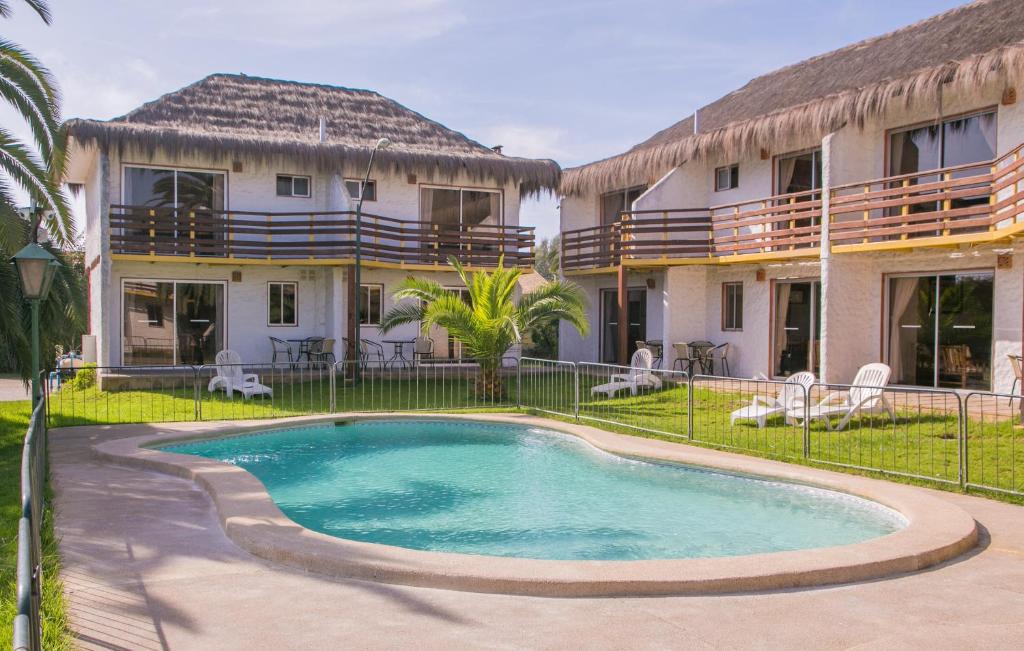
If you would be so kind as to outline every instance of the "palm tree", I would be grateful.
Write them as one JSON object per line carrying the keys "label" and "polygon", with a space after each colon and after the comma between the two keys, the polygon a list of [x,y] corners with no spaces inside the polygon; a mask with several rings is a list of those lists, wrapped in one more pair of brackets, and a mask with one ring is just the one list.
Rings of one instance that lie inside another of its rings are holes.
{"label": "palm tree", "polygon": [[[30,54],[12,42],[0,38],[0,99],[13,106],[32,132],[32,144],[23,143],[5,126],[0,126],[0,255],[6,260],[35,236],[37,223],[40,219],[56,245],[67,250],[74,244],[75,236],[70,210],[61,188],[64,171],[67,138],[59,117],[59,97],[51,73]],[[16,366],[27,378],[29,363],[27,329],[27,311],[20,294],[20,283],[12,264],[0,264],[0,363]],[[72,342],[60,340],[68,335],[69,329],[80,323],[83,304],[81,281],[73,269],[66,266],[55,278],[49,300],[42,306],[45,344]],[[40,208],[27,223],[18,212],[13,190],[20,186]],[[46,0],[24,0],[48,25],[51,17]],[[0,19],[11,14],[10,0],[0,0]]]}
{"label": "palm tree", "polygon": [[393,295],[396,300],[413,299],[394,306],[383,318],[381,328],[386,331],[407,323],[419,323],[424,334],[434,326],[446,329],[480,365],[481,373],[475,388],[477,396],[499,400],[505,393],[499,373],[503,357],[511,347],[521,343],[524,332],[543,323],[561,319],[570,322],[584,337],[589,329],[586,313],[586,297],[581,288],[575,284],[564,280],[549,281],[531,293],[515,301],[513,297],[522,270],[516,268],[506,269],[501,258],[495,271],[469,273],[457,259],[450,255],[448,261],[458,274],[467,291],[468,299],[434,281],[409,276],[399,285]]}

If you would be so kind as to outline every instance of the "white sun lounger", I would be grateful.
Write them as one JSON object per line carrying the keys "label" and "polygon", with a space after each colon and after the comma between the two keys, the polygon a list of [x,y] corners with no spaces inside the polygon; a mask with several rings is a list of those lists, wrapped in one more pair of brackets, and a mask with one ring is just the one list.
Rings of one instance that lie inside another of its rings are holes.
{"label": "white sun lounger", "polygon": [[[849,424],[853,417],[861,413],[887,413],[895,425],[896,419],[895,411],[883,393],[891,373],[890,367],[882,363],[873,363],[864,366],[859,369],[849,390],[845,392],[832,392],[817,404],[809,407],[806,415],[809,420],[823,420],[829,430],[841,430]],[[804,416],[803,409],[786,412],[792,417],[801,420]],[[831,417],[841,416],[839,423],[833,428],[831,424]]]}
{"label": "white sun lounger", "polygon": [[632,355],[629,372],[612,374],[608,383],[596,386],[591,389],[592,395],[603,394],[610,398],[620,391],[629,389],[632,395],[637,395],[639,387],[645,387],[659,389],[662,385],[661,379],[651,372],[653,357],[650,349],[639,349]]}
{"label": "white sun lounger", "polygon": [[789,410],[795,411],[803,408],[806,393],[815,382],[815,377],[813,373],[805,371],[790,375],[781,386],[776,396],[770,398],[758,395],[754,396],[750,405],[743,407],[732,412],[730,422],[731,426],[738,420],[754,420],[759,428],[765,427],[767,418],[785,413],[787,424],[792,421]]}
{"label": "white sun lounger", "polygon": [[260,383],[257,374],[243,373],[241,358],[234,350],[223,350],[217,353],[215,360],[217,374],[210,380],[207,390],[211,393],[216,390],[224,390],[229,398],[233,397],[234,390],[242,393],[244,399],[248,400],[255,395],[260,395],[272,397],[272,389]]}

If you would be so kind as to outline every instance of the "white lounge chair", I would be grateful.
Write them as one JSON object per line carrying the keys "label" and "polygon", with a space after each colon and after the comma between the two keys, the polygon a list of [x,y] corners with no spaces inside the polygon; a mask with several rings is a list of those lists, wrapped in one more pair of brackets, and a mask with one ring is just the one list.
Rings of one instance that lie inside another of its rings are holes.
{"label": "white lounge chair", "polygon": [[785,414],[787,424],[791,423],[793,419],[789,412],[803,410],[805,397],[816,380],[815,375],[807,370],[790,375],[780,387],[776,396],[770,397],[755,395],[750,405],[743,407],[732,412],[730,422],[731,426],[738,420],[752,420],[756,421],[758,428],[765,428],[768,417]]}
{"label": "white lounge chair", "polygon": [[[857,414],[887,412],[895,425],[896,419],[895,410],[883,394],[891,373],[890,367],[882,363],[872,363],[864,366],[859,369],[849,390],[829,393],[823,400],[807,409],[806,415],[809,420],[823,420],[829,430],[842,430]],[[803,409],[786,412],[792,417],[800,421],[804,416]],[[833,429],[830,418],[841,415],[839,423]]]}
{"label": "white lounge chair", "polygon": [[208,385],[208,391],[212,392],[219,389],[225,391],[228,398],[233,398],[233,391],[239,391],[247,401],[254,395],[262,395],[272,397],[272,389],[260,383],[257,374],[243,373],[241,357],[233,350],[223,350],[217,353],[215,360],[216,374],[210,381]]}
{"label": "white lounge chair", "polygon": [[631,359],[629,372],[612,374],[608,383],[596,386],[591,389],[592,396],[603,393],[610,398],[622,390],[629,389],[632,395],[637,395],[639,387],[647,387],[657,389],[661,388],[662,384],[661,379],[651,372],[653,356],[649,348],[637,349]]}

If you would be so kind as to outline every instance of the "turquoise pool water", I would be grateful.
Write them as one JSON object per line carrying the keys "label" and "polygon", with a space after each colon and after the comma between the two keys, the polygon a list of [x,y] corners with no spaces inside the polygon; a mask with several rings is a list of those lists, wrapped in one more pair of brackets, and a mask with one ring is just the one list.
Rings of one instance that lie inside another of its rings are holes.
{"label": "turquoise pool water", "polygon": [[344,538],[423,550],[545,559],[595,559],[626,560],[727,556],[848,544],[887,534],[905,526],[900,515],[866,500],[826,490],[687,467],[626,459],[599,451],[575,437],[525,426],[448,420],[395,420],[316,426],[167,446],[163,450],[207,457],[242,466],[262,481],[284,514],[307,528]]}

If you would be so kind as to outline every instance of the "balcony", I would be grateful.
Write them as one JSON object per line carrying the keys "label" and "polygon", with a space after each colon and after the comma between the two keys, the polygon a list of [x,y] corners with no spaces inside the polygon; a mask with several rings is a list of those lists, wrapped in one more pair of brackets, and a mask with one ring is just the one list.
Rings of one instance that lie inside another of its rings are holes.
{"label": "balcony", "polygon": [[[823,216],[827,214],[828,241],[835,253],[989,242],[1007,238],[1024,230],[1024,145],[996,160],[825,188],[821,190],[773,196],[753,201],[710,207],[623,212],[614,224],[562,232],[562,267],[569,272],[600,272],[619,266],[651,266],[685,264],[717,264],[819,256],[823,232]],[[829,196],[828,208],[823,205],[823,196]]]}
{"label": "balcony", "polygon": [[[194,210],[115,205],[110,210],[111,252],[118,257],[166,259],[172,261],[200,261],[210,263],[252,264],[267,261],[280,264],[350,264],[354,263],[357,233],[355,212],[282,213]],[[506,266],[528,267],[532,265],[534,237],[532,226],[452,225],[403,220],[363,213],[360,235],[361,258],[370,266],[425,269],[445,266],[450,255],[471,267],[495,267],[503,255]]]}

